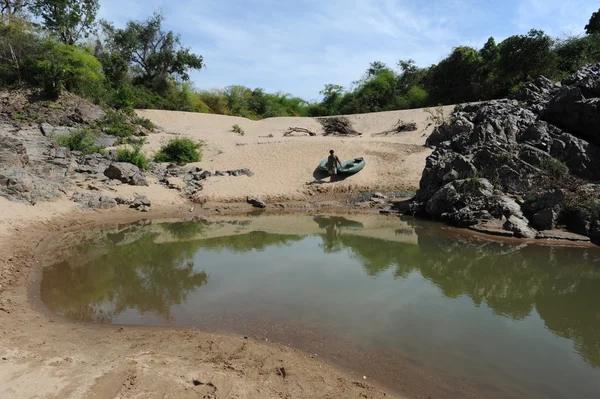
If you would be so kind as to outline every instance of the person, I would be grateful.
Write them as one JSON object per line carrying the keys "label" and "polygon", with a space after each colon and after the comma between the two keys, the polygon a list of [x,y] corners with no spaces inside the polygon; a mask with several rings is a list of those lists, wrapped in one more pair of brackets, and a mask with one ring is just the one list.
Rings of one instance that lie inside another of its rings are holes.
{"label": "person", "polygon": [[332,182],[336,181],[336,176],[338,172],[338,167],[339,165],[340,170],[342,166],[340,162],[338,157],[334,154],[334,150],[330,150],[330,154],[328,158],[327,165],[328,172],[330,176],[330,182]]}

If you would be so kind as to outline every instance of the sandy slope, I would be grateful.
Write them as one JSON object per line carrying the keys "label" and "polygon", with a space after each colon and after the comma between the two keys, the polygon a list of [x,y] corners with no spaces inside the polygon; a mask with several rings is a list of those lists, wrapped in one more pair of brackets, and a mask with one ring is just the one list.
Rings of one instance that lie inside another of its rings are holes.
{"label": "sandy slope", "polygon": [[[161,127],[164,131],[150,136],[145,150],[151,154],[170,138],[181,135],[205,142],[204,159],[196,165],[210,171],[249,168],[256,174],[252,177],[215,177],[208,180],[204,187],[203,194],[212,200],[243,200],[247,195],[273,199],[301,200],[311,191],[307,183],[315,181],[314,171],[319,162],[328,155],[328,149],[334,149],[342,161],[356,157],[365,157],[367,167],[360,173],[334,185],[330,190],[409,190],[417,188],[426,157],[430,154],[430,150],[423,147],[425,137],[432,129],[426,111],[419,109],[413,110],[395,111],[348,116],[355,129],[364,134],[360,137],[322,137],[322,128],[315,118],[274,118],[258,121],[251,121],[243,118],[218,115],[152,110],[137,111],[139,115],[146,117]],[[418,130],[384,137],[372,135],[392,128],[399,120],[417,123]],[[317,137],[283,137],[283,133],[290,127],[302,127],[317,133]],[[239,124],[246,134],[241,136],[231,131],[232,124]],[[445,111],[448,115],[453,107],[445,107]]]}

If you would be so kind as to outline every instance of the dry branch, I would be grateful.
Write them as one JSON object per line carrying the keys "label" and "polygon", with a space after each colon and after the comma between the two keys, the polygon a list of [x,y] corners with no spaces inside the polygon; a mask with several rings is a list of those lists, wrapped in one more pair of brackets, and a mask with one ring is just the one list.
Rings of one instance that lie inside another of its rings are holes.
{"label": "dry branch", "polygon": [[293,133],[305,133],[309,135],[310,136],[316,136],[317,134],[309,130],[304,128],[294,127],[290,127],[283,135],[283,137],[287,137],[292,136]]}

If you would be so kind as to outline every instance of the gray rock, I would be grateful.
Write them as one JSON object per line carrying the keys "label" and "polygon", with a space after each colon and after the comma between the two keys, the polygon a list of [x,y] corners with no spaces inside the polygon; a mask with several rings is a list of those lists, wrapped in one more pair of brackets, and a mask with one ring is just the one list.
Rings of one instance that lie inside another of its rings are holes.
{"label": "gray rock", "polygon": [[387,197],[383,194],[379,192],[375,192],[377,193],[373,193],[372,196],[373,199],[386,199]]}
{"label": "gray rock", "polygon": [[119,180],[123,183],[138,186],[148,186],[149,184],[137,166],[128,163],[116,162],[109,165],[104,172],[104,175],[110,179],[115,179]]}
{"label": "gray rock", "polygon": [[535,238],[538,232],[531,228],[528,224],[528,220],[515,216],[510,216],[503,226],[505,230],[514,232],[515,237],[522,238]]}
{"label": "gray rock", "polygon": [[226,176],[227,174],[227,173],[223,171],[217,170],[214,175],[217,176]]}
{"label": "gray rock", "polygon": [[29,159],[26,149],[23,143],[18,139],[6,136],[0,136],[0,164],[4,167],[24,167],[28,165]]}
{"label": "gray rock", "polygon": [[266,206],[265,202],[260,199],[256,199],[252,198],[253,199],[247,198],[247,202],[253,206],[253,207],[262,208],[266,208]]}
{"label": "gray rock", "polygon": [[148,207],[148,209],[151,205],[151,204],[150,200],[144,195],[136,195],[136,197],[131,202],[130,207],[136,209],[144,207]]}
{"label": "gray rock", "polygon": [[73,195],[71,200],[81,205],[85,209],[109,209],[114,208],[118,204],[115,198],[99,194],[82,193],[78,192]]}
{"label": "gray rock", "polygon": [[204,171],[200,174],[200,178],[203,179],[205,179],[212,176],[212,173],[209,171]]}
{"label": "gray rock", "polygon": [[49,201],[65,194],[64,188],[69,184],[62,178],[57,178],[53,179],[41,178],[33,174],[31,170],[10,167],[0,170],[0,195],[12,201],[24,202],[35,204],[41,201]]}
{"label": "gray rock", "polygon": [[546,230],[551,230],[555,228],[559,213],[554,209],[548,208],[540,211],[536,213],[532,216],[531,221],[532,226],[541,231]]}

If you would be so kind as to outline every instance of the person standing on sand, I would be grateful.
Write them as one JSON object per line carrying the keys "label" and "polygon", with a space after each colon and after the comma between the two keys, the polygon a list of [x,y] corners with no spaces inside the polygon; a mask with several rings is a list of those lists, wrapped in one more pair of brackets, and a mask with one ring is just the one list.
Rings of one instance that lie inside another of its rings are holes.
{"label": "person standing on sand", "polygon": [[334,150],[330,150],[330,154],[328,158],[327,165],[327,169],[330,176],[330,182],[335,182],[336,180],[336,176],[338,172],[338,165],[340,170],[342,166],[340,162],[338,157],[334,154]]}

